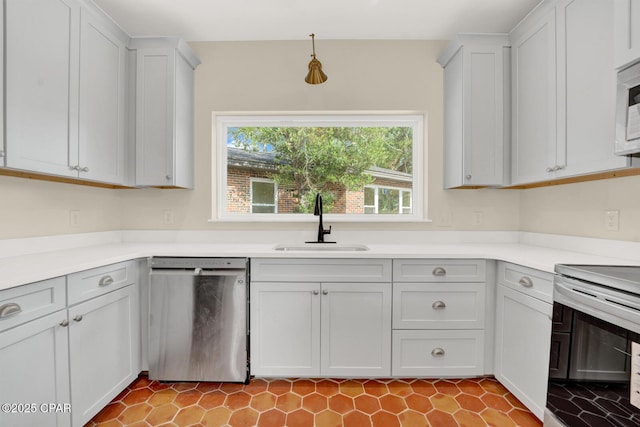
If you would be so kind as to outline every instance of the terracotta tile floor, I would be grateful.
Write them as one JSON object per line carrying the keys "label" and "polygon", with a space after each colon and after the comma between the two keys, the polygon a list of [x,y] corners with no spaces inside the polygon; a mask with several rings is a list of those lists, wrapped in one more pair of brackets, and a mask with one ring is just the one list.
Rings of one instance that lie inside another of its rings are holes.
{"label": "terracotta tile floor", "polygon": [[543,425],[518,400],[493,378],[453,380],[334,380],[320,379],[270,380],[254,379],[248,385],[225,383],[162,383],[151,381],[145,376],[141,376],[89,422],[86,426],[225,426],[238,427],[245,426],[288,427],[378,426],[383,427],[406,426],[462,427],[489,426],[498,427]]}

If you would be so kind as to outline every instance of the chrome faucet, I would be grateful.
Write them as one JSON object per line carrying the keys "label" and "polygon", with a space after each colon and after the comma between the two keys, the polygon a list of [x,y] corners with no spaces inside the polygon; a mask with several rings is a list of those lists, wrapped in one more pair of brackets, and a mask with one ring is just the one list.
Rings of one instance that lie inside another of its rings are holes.
{"label": "chrome faucet", "polygon": [[315,201],[314,216],[319,216],[319,224],[318,228],[317,241],[313,242],[307,242],[310,243],[336,243],[334,242],[324,242],[324,236],[331,233],[331,225],[328,230],[324,229],[323,222],[323,214],[322,197],[320,193],[317,193]]}

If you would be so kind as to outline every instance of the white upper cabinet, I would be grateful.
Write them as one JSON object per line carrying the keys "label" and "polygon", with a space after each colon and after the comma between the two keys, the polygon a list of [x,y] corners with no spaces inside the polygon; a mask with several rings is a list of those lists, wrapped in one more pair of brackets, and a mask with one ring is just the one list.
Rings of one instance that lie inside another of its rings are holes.
{"label": "white upper cabinet", "polygon": [[5,47],[6,157],[6,167],[57,175],[73,177],[79,175],[72,167],[78,164],[78,121],[79,25],[80,5],[71,0],[5,0]]}
{"label": "white upper cabinet", "polygon": [[520,184],[544,180],[552,178],[546,170],[555,167],[556,133],[556,94],[555,9],[551,8],[524,22],[511,34],[512,80],[512,147],[511,184]]}
{"label": "white upper cabinet", "polygon": [[87,9],[82,9],[81,16],[80,86],[79,91],[79,164],[81,178],[112,183],[125,184],[127,176],[126,149],[127,145],[126,134],[127,107],[126,98],[126,47],[129,37],[105,18]]}
{"label": "white upper cabinet", "polygon": [[473,186],[502,186],[508,183],[509,176],[509,130],[509,72],[510,56],[508,35],[460,34],[450,45],[437,61],[444,67],[445,108],[444,181],[444,188],[453,188]]}
{"label": "white upper cabinet", "polygon": [[614,63],[616,68],[623,68],[640,59],[640,3],[636,0],[613,0],[615,11],[614,20],[615,42],[614,47],[615,61]]}
{"label": "white upper cabinet", "polygon": [[126,64],[126,47],[129,37],[92,4],[70,0],[7,0],[5,18],[6,37],[5,50],[6,85],[6,166],[13,169],[120,185],[126,182]]}
{"label": "white upper cabinet", "polygon": [[194,70],[201,62],[183,40],[175,38],[137,38],[132,40],[132,48],[137,51],[136,88],[136,185],[145,186],[193,188],[193,107],[193,98]]}
{"label": "white upper cabinet", "polygon": [[519,185],[617,170],[632,166],[632,158],[614,155],[615,125],[615,100],[616,76],[613,64],[613,0],[560,0],[544,2],[511,33],[512,51],[512,184]]}
{"label": "white upper cabinet", "polygon": [[611,0],[561,0],[556,8],[558,20],[557,34],[558,58],[557,64],[558,80],[557,90],[558,120],[558,148],[556,163],[560,169],[556,172],[559,177],[582,175],[597,172],[624,168],[631,165],[629,157],[614,155],[616,92],[616,72],[613,65],[613,55],[611,47],[614,43],[613,14],[613,4]]}

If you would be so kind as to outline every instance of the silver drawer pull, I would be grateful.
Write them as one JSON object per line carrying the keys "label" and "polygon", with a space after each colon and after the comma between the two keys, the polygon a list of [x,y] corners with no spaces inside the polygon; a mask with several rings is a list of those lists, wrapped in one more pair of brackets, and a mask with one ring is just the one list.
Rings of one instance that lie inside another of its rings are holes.
{"label": "silver drawer pull", "polygon": [[446,270],[442,267],[437,267],[433,269],[432,274],[434,276],[445,276],[446,274]]}
{"label": "silver drawer pull", "polygon": [[312,291],[313,295],[319,295],[320,291],[319,293],[319,289],[318,291],[317,289]]}
{"label": "silver drawer pull", "polygon": [[528,288],[529,288],[533,287],[533,283],[531,279],[529,277],[525,276],[522,276],[518,282],[521,286]]}
{"label": "silver drawer pull", "polygon": [[63,320],[61,323],[60,321],[60,326],[65,327],[67,327],[69,324],[68,320],[67,319]]}
{"label": "silver drawer pull", "polygon": [[432,306],[433,309],[441,309],[446,308],[446,304],[442,301],[437,301],[433,303]]}
{"label": "silver drawer pull", "polygon": [[83,317],[82,315],[76,315],[73,320],[78,322],[82,321]]}
{"label": "silver drawer pull", "polygon": [[99,282],[98,285],[102,287],[107,286],[108,286],[114,283],[114,279],[109,275],[102,277]]}
{"label": "silver drawer pull", "polygon": [[436,348],[432,350],[431,355],[434,357],[441,357],[445,355],[445,353],[444,349],[440,348]]}
{"label": "silver drawer pull", "polygon": [[322,293],[324,295],[328,295],[329,291],[327,290],[323,290]]}
{"label": "silver drawer pull", "polygon": [[1,306],[0,307],[0,319],[3,319],[16,315],[22,311],[20,305],[19,305],[15,303],[8,303]]}

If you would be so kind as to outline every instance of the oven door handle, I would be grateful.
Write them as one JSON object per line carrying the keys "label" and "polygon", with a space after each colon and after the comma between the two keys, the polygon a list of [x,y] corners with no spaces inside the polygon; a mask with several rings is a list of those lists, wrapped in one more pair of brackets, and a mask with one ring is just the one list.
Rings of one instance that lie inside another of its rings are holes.
{"label": "oven door handle", "polygon": [[554,301],[561,303],[595,317],[640,333],[640,298],[631,294],[619,292],[564,277],[556,276],[554,284]]}

